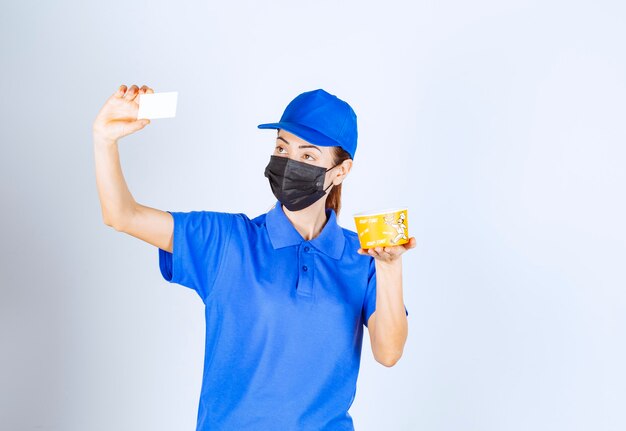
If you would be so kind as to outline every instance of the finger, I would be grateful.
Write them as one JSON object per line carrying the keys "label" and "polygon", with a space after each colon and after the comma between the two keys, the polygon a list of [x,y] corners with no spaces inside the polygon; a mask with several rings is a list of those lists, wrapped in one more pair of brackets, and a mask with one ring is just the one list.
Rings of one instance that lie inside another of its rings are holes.
{"label": "finger", "polygon": [[125,97],[132,101],[134,101],[137,97],[139,93],[139,89],[137,85],[133,84],[129,90],[125,95]]}
{"label": "finger", "polygon": [[117,98],[121,98],[123,96],[127,89],[126,85],[122,84],[115,93],[115,95]]}
{"label": "finger", "polygon": [[154,92],[155,91],[151,88],[148,88],[148,89],[147,93],[149,94],[153,94]]}
{"label": "finger", "polygon": [[384,248],[384,253],[386,253],[391,256],[393,256],[401,254],[403,250],[403,247],[401,251],[398,249],[402,247],[393,246],[389,246]]}
{"label": "finger", "polygon": [[389,253],[385,252],[385,251],[384,247],[376,247],[376,251],[379,257],[383,258],[387,258],[389,255]]}
{"label": "finger", "polygon": [[393,257],[393,253],[388,249],[391,247],[385,247],[380,253],[382,257],[387,258],[391,258]]}
{"label": "finger", "polygon": [[124,86],[124,92],[123,96],[126,97],[130,94],[129,93],[133,91],[133,86],[131,85],[130,87],[125,85]]}
{"label": "finger", "polygon": [[146,92],[148,88],[146,85],[143,85],[138,91],[137,96],[135,100],[136,103],[139,104],[140,98],[141,95],[146,94]]}
{"label": "finger", "polygon": [[134,84],[125,92],[124,99],[131,101],[136,97],[138,90],[138,86]]}

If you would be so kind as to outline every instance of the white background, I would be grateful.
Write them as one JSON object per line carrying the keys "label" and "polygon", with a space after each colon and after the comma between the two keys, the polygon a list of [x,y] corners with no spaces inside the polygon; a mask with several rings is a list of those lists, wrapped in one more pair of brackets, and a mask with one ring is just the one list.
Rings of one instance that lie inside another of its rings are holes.
{"label": "white background", "polygon": [[3,2],[0,17],[1,78],[0,83],[0,238],[0,428],[4,430],[194,430],[204,354],[204,306],[194,291],[161,279],[157,248],[103,225],[95,181],[90,125],[104,102],[121,84],[149,85],[156,91],[179,91],[177,118],[154,121],[143,130],[120,141],[121,166],[136,201],[163,210],[211,210],[247,213],[251,218],[268,210],[275,201],[263,172],[273,148],[275,130],[257,130],[257,124],[278,121],[287,103],[301,92],[322,88],[350,103],[358,115],[359,141],[353,170],[345,182],[340,225],[353,230],[352,212],[403,205],[409,208],[409,233],[417,238],[418,247],[404,255],[404,295],[409,314],[409,336],[402,359],[391,369],[374,362],[366,335],[356,398],[350,411],[357,430],[499,431],[508,430],[626,430],[626,336],[625,121],[626,72],[624,3],[616,1],[353,1],[95,2],[89,1]]}

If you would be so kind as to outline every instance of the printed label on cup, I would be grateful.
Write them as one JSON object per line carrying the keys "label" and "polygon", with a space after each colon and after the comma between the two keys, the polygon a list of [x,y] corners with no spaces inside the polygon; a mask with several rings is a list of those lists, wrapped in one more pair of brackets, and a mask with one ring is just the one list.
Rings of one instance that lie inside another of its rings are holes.
{"label": "printed label on cup", "polygon": [[408,223],[408,210],[406,206],[374,212],[353,214],[361,248],[366,249],[380,246],[381,247],[405,244],[409,242]]}

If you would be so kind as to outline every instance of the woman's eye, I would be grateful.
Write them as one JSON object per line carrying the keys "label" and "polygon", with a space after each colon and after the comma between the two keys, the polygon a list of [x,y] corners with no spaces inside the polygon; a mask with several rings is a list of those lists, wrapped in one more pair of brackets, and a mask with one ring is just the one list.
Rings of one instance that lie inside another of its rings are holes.
{"label": "woman's eye", "polygon": [[[280,146],[276,146],[275,151],[280,154],[284,154],[287,153],[287,150],[283,147],[279,145]],[[306,154],[303,156],[305,159],[306,160],[315,161],[316,159],[312,156],[310,154]]]}

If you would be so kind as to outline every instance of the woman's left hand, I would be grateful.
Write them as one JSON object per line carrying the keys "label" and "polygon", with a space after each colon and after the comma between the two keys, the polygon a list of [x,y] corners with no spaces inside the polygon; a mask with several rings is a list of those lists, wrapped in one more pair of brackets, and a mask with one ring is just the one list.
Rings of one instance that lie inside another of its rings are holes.
{"label": "woman's left hand", "polygon": [[416,247],[416,241],[415,237],[411,237],[408,243],[400,245],[392,246],[381,247],[377,247],[366,249],[359,248],[357,252],[362,255],[369,255],[380,261],[387,263],[395,261],[400,258],[402,254],[411,249]]}

